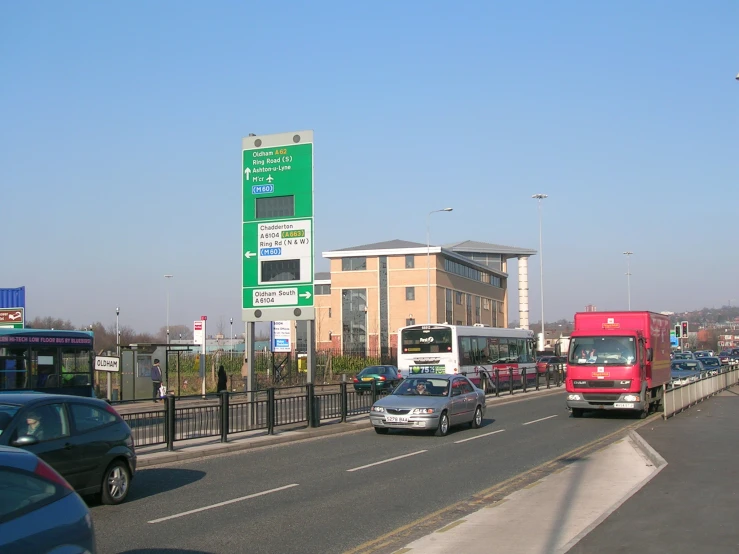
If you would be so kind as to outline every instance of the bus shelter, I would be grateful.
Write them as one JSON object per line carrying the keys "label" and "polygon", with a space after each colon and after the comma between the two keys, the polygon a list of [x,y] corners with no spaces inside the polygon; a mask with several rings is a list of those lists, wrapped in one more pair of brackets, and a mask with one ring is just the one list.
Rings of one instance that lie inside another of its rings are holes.
{"label": "bus shelter", "polygon": [[113,401],[149,400],[153,398],[153,390],[151,376],[151,369],[156,359],[160,361],[163,381],[169,391],[173,391],[179,396],[181,377],[181,368],[186,362],[190,364],[199,354],[201,347],[195,344],[165,344],[153,343],[149,344],[133,344],[121,347],[121,371],[118,389],[113,390]]}

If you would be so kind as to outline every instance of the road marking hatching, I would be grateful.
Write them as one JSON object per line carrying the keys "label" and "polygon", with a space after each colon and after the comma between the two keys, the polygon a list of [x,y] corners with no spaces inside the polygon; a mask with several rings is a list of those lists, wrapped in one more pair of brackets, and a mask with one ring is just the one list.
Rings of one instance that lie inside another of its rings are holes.
{"label": "road marking hatching", "polygon": [[506,431],[504,430],[506,429],[502,429],[483,434],[468,438],[456,441],[454,441],[454,444],[458,444],[473,440],[492,435]]}
{"label": "road marking hatching", "polygon": [[394,461],[412,456],[423,453],[427,452],[427,450],[423,450],[411,453],[380,461],[362,466],[346,470],[348,472],[352,472],[364,469],[378,465]]}
{"label": "road marking hatching", "polygon": [[227,505],[262,496],[299,486],[298,483],[272,489],[222,502],[173,515],[148,521],[149,524],[154,524],[200,512]]}
{"label": "road marking hatching", "polygon": [[531,421],[521,424],[523,425],[527,425],[542,421],[557,417],[559,416],[557,415],[553,415],[546,417]]}

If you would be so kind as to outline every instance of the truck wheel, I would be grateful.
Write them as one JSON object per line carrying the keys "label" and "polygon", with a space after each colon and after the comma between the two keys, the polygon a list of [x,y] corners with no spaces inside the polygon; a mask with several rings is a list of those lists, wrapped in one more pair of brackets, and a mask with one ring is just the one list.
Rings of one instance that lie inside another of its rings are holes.
{"label": "truck wheel", "polygon": [[571,410],[571,414],[573,418],[581,418],[583,414],[583,409],[579,408],[572,408]]}

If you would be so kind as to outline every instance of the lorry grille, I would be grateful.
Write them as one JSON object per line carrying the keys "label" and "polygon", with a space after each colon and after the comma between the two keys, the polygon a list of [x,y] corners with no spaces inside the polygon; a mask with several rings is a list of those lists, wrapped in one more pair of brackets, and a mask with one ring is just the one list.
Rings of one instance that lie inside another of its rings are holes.
{"label": "lorry grille", "polygon": [[585,382],[584,388],[612,388],[616,387],[616,381],[596,380],[590,380]]}
{"label": "lorry grille", "polygon": [[583,394],[583,398],[588,401],[602,401],[615,402],[620,396],[616,394]]}

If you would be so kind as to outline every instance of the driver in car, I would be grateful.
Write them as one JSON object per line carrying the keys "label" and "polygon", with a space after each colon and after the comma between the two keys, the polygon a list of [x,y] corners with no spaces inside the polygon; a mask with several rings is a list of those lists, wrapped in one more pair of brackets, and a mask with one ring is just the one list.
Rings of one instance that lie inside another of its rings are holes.
{"label": "driver in car", "polygon": [[423,395],[427,395],[431,394],[427,391],[426,383],[422,381],[419,381],[416,386],[416,394]]}

